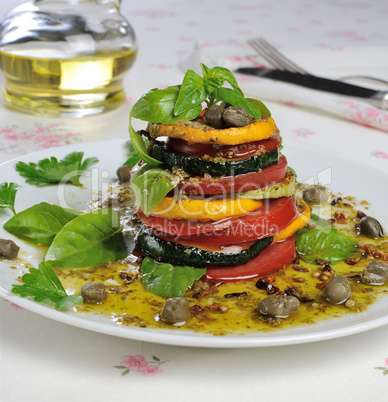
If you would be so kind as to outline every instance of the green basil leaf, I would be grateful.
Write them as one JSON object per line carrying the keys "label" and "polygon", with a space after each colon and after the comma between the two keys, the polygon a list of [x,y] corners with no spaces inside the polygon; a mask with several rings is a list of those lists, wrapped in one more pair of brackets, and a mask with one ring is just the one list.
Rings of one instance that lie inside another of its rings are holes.
{"label": "green basil leaf", "polygon": [[165,170],[151,165],[145,164],[135,173],[131,176],[130,186],[134,192],[136,200],[144,214],[148,216],[157,204],[162,201],[165,196],[177,185],[181,178],[173,175],[169,170]]}
{"label": "green basil leaf", "polygon": [[44,245],[45,244],[51,244],[55,237],[66,224],[82,213],[83,212],[70,209],[65,209],[56,205],[52,205],[45,202],[42,202],[20,212],[7,221],[3,226],[5,230],[14,235],[23,238],[31,243]]}
{"label": "green basil leaf", "polygon": [[16,213],[14,207],[15,199],[17,191],[22,187],[17,184],[12,182],[10,183],[5,182],[0,184],[0,209],[9,208],[15,215]]}
{"label": "green basil leaf", "polygon": [[216,99],[224,101],[234,106],[244,108],[251,116],[257,120],[261,118],[261,113],[257,106],[253,104],[237,91],[233,89],[221,87],[213,91],[212,96]]}
{"label": "green basil leaf", "polygon": [[148,154],[146,142],[144,141],[143,137],[134,130],[131,123],[132,115],[132,110],[130,114],[129,125],[129,132],[131,141],[131,145],[132,145],[135,152],[132,154],[132,158],[131,162],[142,160],[147,163],[149,163],[156,166],[161,164],[161,162],[153,158]]}
{"label": "green basil leaf", "polygon": [[240,93],[243,97],[243,93],[239,86],[237,81],[232,72],[226,68],[217,66],[210,70],[207,68],[204,70],[203,66],[204,67],[207,67],[201,64],[201,66],[204,76],[207,79],[213,78],[214,79],[220,79],[222,80],[222,84],[220,85],[221,87],[224,81],[226,81],[231,85],[233,89]]}
{"label": "green basil leaf", "polygon": [[132,144],[138,155],[138,158],[149,164],[157,166],[161,164],[161,162],[153,158],[148,154],[146,144],[141,135],[136,132],[132,125],[132,117],[152,123],[159,123],[170,124],[179,120],[190,120],[198,116],[202,109],[201,105],[196,106],[177,116],[174,113],[175,104],[179,94],[180,86],[173,86],[162,90],[154,89],[149,92],[137,101],[130,112],[129,125],[129,132]]}
{"label": "green basil leaf", "polygon": [[36,302],[50,303],[50,302],[54,303],[57,309],[61,309],[72,306],[74,302],[79,304],[83,302],[82,297],[78,296],[68,296],[60,281],[50,263],[43,262],[39,264],[39,269],[34,268],[30,268],[28,273],[23,275],[22,278],[23,285],[13,285],[12,292],[21,296],[22,297],[32,297]]}
{"label": "green basil leaf", "polygon": [[131,116],[138,119],[153,123],[157,123],[170,124],[176,121],[183,120],[191,120],[198,116],[202,110],[202,105],[197,105],[181,114],[175,115],[174,112],[175,104],[179,96],[180,86],[176,85],[177,86],[171,86],[164,89],[154,89],[149,92],[139,99],[133,107],[131,112]]}
{"label": "green basil leaf", "polygon": [[204,80],[196,73],[192,70],[187,70],[185,75],[181,86],[179,92],[174,108],[174,115],[178,115],[193,107],[194,106],[199,105],[204,102],[208,95],[207,91],[204,84]]}
{"label": "green basil leaf", "polygon": [[[313,224],[315,228],[315,226],[326,227],[331,226],[329,222],[315,214],[311,213],[311,215],[309,223],[310,225]],[[306,232],[310,231],[309,227],[306,227],[305,225],[305,227],[296,232],[294,236],[296,240],[299,236],[300,236]]]}
{"label": "green basil leaf", "polygon": [[269,110],[262,101],[259,100],[254,98],[246,98],[246,99],[258,108],[261,114],[267,117],[271,117],[271,113]]}
{"label": "green basil leaf", "polygon": [[204,64],[202,63],[200,63],[200,65],[202,72],[204,80],[206,80],[211,76],[211,72],[212,70]]}
{"label": "green basil leaf", "polygon": [[[127,165],[131,167],[131,168],[135,166],[141,159],[141,158],[138,152],[133,145],[131,141],[129,141],[128,158],[123,165]],[[143,139],[143,141],[145,144],[145,146],[148,142],[148,140],[147,139]]]}
{"label": "green basil leaf", "polygon": [[119,218],[118,212],[111,209],[102,209],[83,214],[75,218],[64,226],[54,239],[46,254],[45,261],[50,261],[55,268],[74,268],[98,265],[111,261],[121,260],[128,255],[127,248],[123,238],[120,233],[122,229]]}
{"label": "green basil leaf", "polygon": [[316,259],[318,258],[330,261],[333,264],[343,261],[351,256],[355,252],[358,241],[356,238],[345,234],[330,226],[318,226],[311,230],[298,231],[295,236],[296,240],[296,247],[303,260],[309,263],[316,263]]}
{"label": "green basil leaf", "polygon": [[148,257],[143,260],[141,270],[141,278],[145,288],[155,294],[162,297],[178,297],[183,296],[188,288],[193,285],[194,281],[200,279],[205,274],[206,270],[205,268],[194,268],[187,266],[176,266],[166,263],[158,263]]}

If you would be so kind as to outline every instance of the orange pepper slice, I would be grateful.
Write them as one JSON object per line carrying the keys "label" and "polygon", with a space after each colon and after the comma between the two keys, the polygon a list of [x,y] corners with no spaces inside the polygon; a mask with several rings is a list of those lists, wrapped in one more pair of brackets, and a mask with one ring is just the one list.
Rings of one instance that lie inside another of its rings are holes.
{"label": "orange pepper slice", "polygon": [[258,120],[244,127],[234,127],[223,129],[204,129],[186,125],[182,122],[177,122],[170,124],[149,124],[148,127],[149,134],[154,138],[164,136],[180,139],[193,143],[228,145],[234,145],[266,139],[279,132],[277,127],[273,118],[269,117]]}
{"label": "orange pepper slice", "polygon": [[310,209],[307,205],[302,199],[298,199],[299,205],[301,211],[299,217],[295,219],[292,223],[285,228],[274,236],[273,242],[281,241],[291,236],[296,232],[301,229],[309,223],[311,215]]}
{"label": "orange pepper slice", "polygon": [[241,198],[227,199],[208,199],[204,200],[192,199],[177,199],[170,197],[165,197],[153,210],[150,214],[169,219],[203,220],[217,221],[227,218],[233,218],[243,216],[263,206],[262,201]]}

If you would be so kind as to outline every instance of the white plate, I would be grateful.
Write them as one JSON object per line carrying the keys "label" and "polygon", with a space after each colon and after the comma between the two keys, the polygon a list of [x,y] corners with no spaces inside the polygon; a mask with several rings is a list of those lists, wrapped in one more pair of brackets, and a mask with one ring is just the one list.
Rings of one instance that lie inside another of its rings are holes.
{"label": "white plate", "polygon": [[[379,327],[388,323],[388,296],[374,304],[365,312],[322,322],[316,324],[268,333],[257,333],[241,336],[228,336],[218,337],[186,331],[157,330],[153,329],[120,326],[112,322],[107,318],[95,315],[85,315],[71,311],[63,312],[12,294],[11,288],[21,270],[9,268],[15,264],[2,260],[0,264],[0,295],[24,308],[57,321],[93,331],[131,339],[166,344],[199,347],[257,347],[296,344],[323,340],[346,336]],[[124,139],[79,144],[47,150],[18,159],[27,162],[36,162],[41,159],[53,156],[61,158],[73,151],[84,151],[85,157],[96,156],[101,161],[84,179],[88,184],[83,190],[72,186],[60,187],[56,186],[39,188],[25,184],[14,168],[16,160],[0,165],[0,181],[16,182],[23,185],[16,196],[16,210],[20,211],[34,204],[44,201],[79,208],[90,200],[93,193],[116,178],[116,168],[127,159]],[[384,227],[388,227],[386,200],[382,190],[383,183],[387,184],[387,175],[370,168],[324,154],[311,153],[293,148],[288,148],[282,151],[288,158],[289,163],[297,172],[299,181],[319,182],[331,186],[332,191],[367,199],[372,203],[369,214],[377,216]],[[11,238],[2,228],[3,223],[12,216],[7,210],[0,210],[0,238]],[[23,243],[21,249],[33,252],[34,248]],[[37,266],[39,262],[31,253],[31,264]],[[21,244],[20,240],[15,238],[16,243]]]}

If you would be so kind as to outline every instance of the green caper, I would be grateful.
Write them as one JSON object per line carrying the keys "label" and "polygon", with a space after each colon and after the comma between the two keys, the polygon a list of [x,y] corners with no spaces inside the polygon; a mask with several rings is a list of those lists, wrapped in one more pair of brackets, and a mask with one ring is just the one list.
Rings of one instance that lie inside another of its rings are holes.
{"label": "green caper", "polygon": [[328,199],[328,194],[325,187],[317,185],[313,185],[306,188],[303,192],[303,199],[306,203],[316,205],[321,204],[327,201]]}
{"label": "green caper", "polygon": [[129,182],[131,177],[131,167],[127,165],[123,165],[117,169],[116,173],[120,184]]}
{"label": "green caper", "polygon": [[367,284],[372,285],[381,285],[385,284],[388,280],[388,264],[384,263],[380,261],[375,260],[368,263],[361,274],[362,281]]}
{"label": "green caper", "polygon": [[384,236],[383,230],[381,225],[375,218],[368,216],[361,218],[359,226],[360,232],[360,233],[368,237],[375,238],[379,236]]}
{"label": "green caper", "polygon": [[170,324],[176,324],[181,323],[183,324],[188,321],[191,316],[191,312],[189,302],[187,298],[183,297],[174,297],[166,300],[164,305],[160,314],[160,320]]}
{"label": "green caper", "polygon": [[325,287],[323,296],[326,301],[333,304],[344,304],[347,300],[351,298],[351,288],[348,279],[343,275],[334,275]]}
{"label": "green caper", "polygon": [[15,244],[12,240],[4,239],[0,239],[0,259],[3,258],[10,259],[12,260],[17,258],[20,248],[20,247]]}
{"label": "green caper", "polygon": [[251,123],[252,119],[248,112],[244,109],[239,107],[232,107],[234,106],[226,108],[222,115],[222,118],[225,122],[228,127],[243,127]]}
{"label": "green caper", "polygon": [[85,302],[93,303],[97,303],[99,304],[103,302],[107,299],[106,287],[103,283],[97,282],[91,282],[84,284],[81,289],[81,293],[82,297]]}
{"label": "green caper", "polygon": [[267,297],[261,300],[258,305],[258,311],[263,315],[270,317],[286,318],[292,313],[297,311],[299,307],[300,303],[298,299],[295,296],[281,295]]}
{"label": "green caper", "polygon": [[209,107],[205,113],[204,118],[205,122],[210,126],[217,129],[221,129],[225,127],[225,124],[222,118],[222,115],[225,109],[222,106],[218,105],[213,105]]}

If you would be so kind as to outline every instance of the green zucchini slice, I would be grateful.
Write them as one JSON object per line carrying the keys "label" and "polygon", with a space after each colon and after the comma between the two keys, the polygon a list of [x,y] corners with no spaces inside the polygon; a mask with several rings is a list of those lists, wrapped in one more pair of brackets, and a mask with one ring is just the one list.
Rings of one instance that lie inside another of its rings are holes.
{"label": "green zucchini slice", "polygon": [[138,248],[145,254],[150,257],[159,262],[167,262],[176,265],[185,265],[193,267],[205,267],[209,265],[220,266],[235,266],[243,264],[258,256],[260,252],[269,246],[273,240],[272,236],[257,240],[249,249],[227,253],[211,252],[194,247],[186,246],[173,242],[163,240],[152,234],[150,230],[146,226],[142,225],[136,240]]}
{"label": "green zucchini slice", "polygon": [[262,155],[254,155],[244,160],[217,162],[209,161],[199,158],[194,158],[180,154],[166,148],[162,142],[155,141],[151,146],[150,144],[149,152],[152,157],[160,161],[169,168],[178,167],[190,174],[199,175],[207,173],[213,175],[219,176],[228,175],[226,176],[243,174],[252,172],[256,172],[279,162],[279,151],[277,150],[269,151]]}
{"label": "green zucchini slice", "polygon": [[244,191],[237,193],[239,198],[247,198],[251,199],[258,200],[269,198],[273,198],[288,197],[296,194],[296,180],[295,173],[288,168],[286,176],[284,180],[278,183],[273,183],[263,188],[246,191]]}

